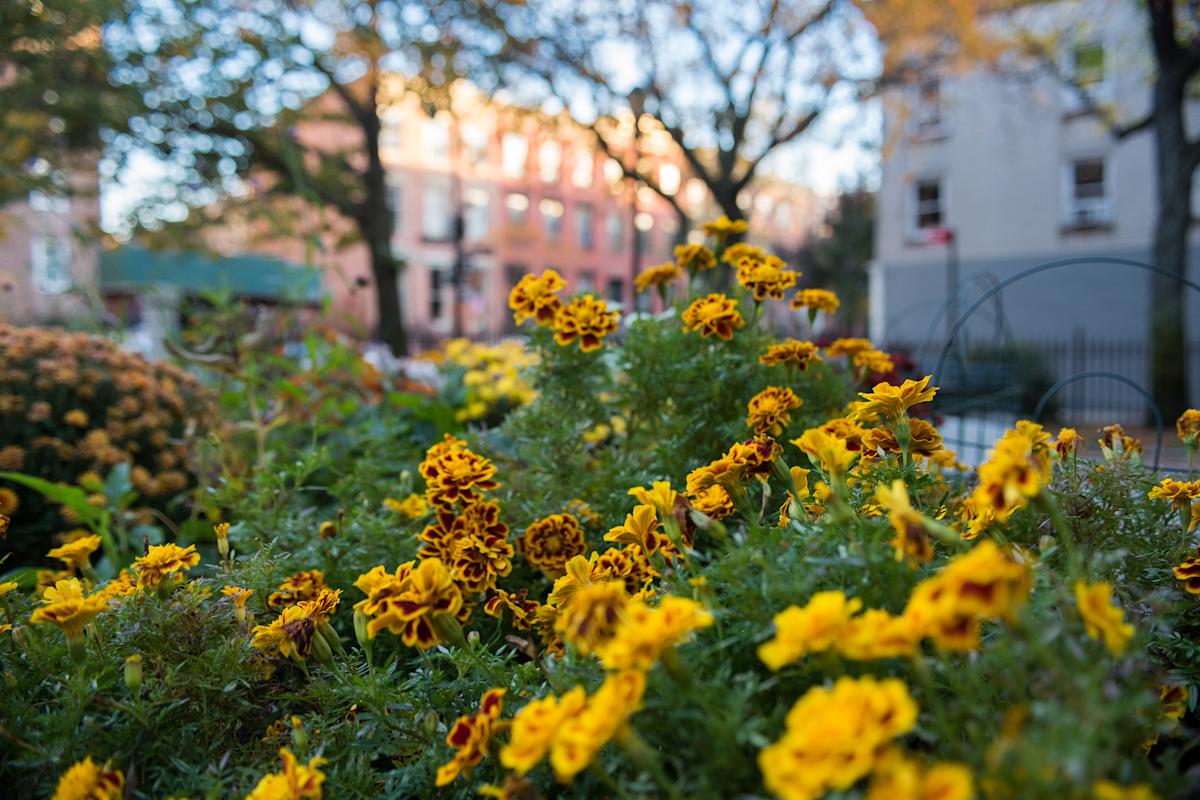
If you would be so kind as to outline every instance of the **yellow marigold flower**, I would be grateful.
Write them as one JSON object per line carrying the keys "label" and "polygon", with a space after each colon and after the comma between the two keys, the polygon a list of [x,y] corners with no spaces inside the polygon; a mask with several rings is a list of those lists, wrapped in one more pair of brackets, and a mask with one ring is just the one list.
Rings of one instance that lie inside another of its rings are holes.
{"label": "yellow marigold flower", "polygon": [[678,492],[672,489],[670,481],[653,481],[650,490],[640,486],[629,489],[627,494],[636,498],[639,504],[652,506],[657,512],[665,518],[673,514],[675,509]]}
{"label": "yellow marigold flower", "polygon": [[[919,418],[909,419],[909,430],[910,434],[909,451],[912,456],[932,457],[943,449],[943,437],[931,423]],[[872,455],[880,451],[893,454],[899,454],[901,449],[894,432],[885,426],[864,431],[861,438],[864,452]]]}
{"label": "yellow marigold flower", "polygon": [[46,556],[61,560],[68,570],[75,571],[85,566],[90,566],[90,557],[101,545],[101,538],[97,535],[85,535],[48,552]]}
{"label": "yellow marigold flower", "polygon": [[759,357],[760,363],[770,366],[777,365],[794,364],[802,371],[806,370],[810,365],[822,361],[817,346],[811,342],[790,339],[769,346],[766,353]]}
{"label": "yellow marigold flower", "polygon": [[128,570],[122,569],[118,575],[106,583],[95,592],[95,596],[103,598],[106,603],[114,601],[118,602],[124,598],[131,596],[137,589],[136,579]]}
{"label": "yellow marigold flower", "polygon": [[1026,421],[1021,421],[999,439],[989,458],[978,470],[979,482],[963,509],[967,513],[968,533],[964,538],[972,538],[994,522],[1003,523],[1017,510],[1038,494],[1051,477],[1050,440],[1040,426]]}
{"label": "yellow marigold flower", "polygon": [[568,560],[583,553],[585,549],[584,535],[577,519],[569,514],[554,514],[530,524],[522,535],[517,538],[518,549],[529,563],[549,576],[554,577],[561,575]]}
{"label": "yellow marigold flower", "polygon": [[831,357],[847,356],[852,357],[857,353],[869,351],[875,349],[869,340],[861,338],[838,338],[831,343],[826,349],[827,354]]}
{"label": "yellow marigold flower", "polygon": [[371,598],[379,610],[369,624],[369,635],[373,636],[379,630],[385,628],[399,637],[406,646],[428,649],[444,640],[434,621],[440,615],[456,616],[463,607],[463,595],[447,569],[439,559],[428,559],[423,561],[402,580],[399,593],[389,598],[386,603],[380,603],[373,592]]}
{"label": "yellow marigold flower", "polygon": [[931,376],[927,376],[918,381],[906,380],[899,387],[886,383],[878,383],[870,393],[860,393],[861,401],[853,404],[850,418],[856,421],[871,421],[877,416],[882,416],[890,421],[894,421],[903,417],[909,409],[918,404],[931,401],[937,392],[937,387],[928,387]]}
{"label": "yellow marigold flower", "polygon": [[569,513],[576,517],[582,525],[587,526],[596,525],[601,522],[601,518],[592,508],[589,504],[580,498],[574,498],[566,503],[564,507],[564,512]]}
{"label": "yellow marigold flower", "polygon": [[1115,655],[1123,653],[1134,632],[1133,626],[1125,622],[1122,608],[1113,604],[1111,584],[1104,582],[1089,584],[1084,581],[1075,581],[1074,590],[1077,605],[1089,637],[1104,642],[1105,646]]}
{"label": "yellow marigold flower", "polygon": [[322,591],[328,589],[323,572],[318,569],[298,572],[284,579],[280,584],[277,591],[270,594],[267,599],[267,605],[274,609],[280,609],[316,598]]}
{"label": "yellow marigold flower", "polygon": [[1162,716],[1167,719],[1180,720],[1186,712],[1189,695],[1189,686],[1182,684],[1168,684],[1160,687],[1159,698],[1162,705]]}
{"label": "yellow marigold flower", "polygon": [[897,748],[890,748],[880,759],[871,777],[866,800],[971,800],[974,796],[972,773],[964,765],[948,762],[937,763],[924,770],[916,763],[907,759]]}
{"label": "yellow marigold flower", "polygon": [[911,730],[915,725],[918,709],[904,684],[895,678],[878,681],[869,677],[858,678],[842,677],[831,688],[813,687],[793,706],[786,719],[786,731],[778,741],[759,752],[758,760],[767,790],[782,800],[814,800],[832,789],[847,790],[876,766],[886,746],[896,737]]}
{"label": "yellow marigold flower", "polygon": [[95,595],[86,596],[83,585],[77,578],[69,578],[58,582],[46,590],[42,598],[42,605],[35,609],[30,618],[31,623],[52,623],[58,626],[69,639],[76,639],[81,636],[84,626],[107,608],[105,598]]}
{"label": "yellow marigold flower", "polygon": [[1,597],[19,588],[19,584],[14,581],[6,581],[4,582],[0,582],[0,597]]}
{"label": "yellow marigold flower", "polygon": [[[402,594],[416,562],[411,560],[397,567],[394,573],[389,573],[384,566],[379,565],[358,577],[354,584],[367,598],[355,604],[354,609],[369,616],[376,616],[389,610]],[[375,630],[369,634],[373,638]]]}
{"label": "yellow marigold flower", "polygon": [[511,290],[509,298],[509,306],[514,312],[514,319],[518,325],[529,319],[534,319],[538,325],[548,325],[553,323],[562,304],[557,293],[566,287],[566,282],[558,273],[551,269],[546,269],[539,277],[527,273]]}
{"label": "yellow marigold flower", "polygon": [[1127,435],[1121,425],[1115,424],[1101,428],[1099,443],[1103,454],[1108,461],[1123,460],[1140,457],[1143,447],[1141,441]]}
{"label": "yellow marigold flower", "polygon": [[787,289],[794,287],[800,273],[786,269],[783,261],[775,256],[769,256],[764,260],[744,258],[737,265],[737,277],[740,285],[751,292],[756,302],[761,302],[767,298],[782,299]]}
{"label": "yellow marigold flower", "polygon": [[112,769],[110,762],[105,762],[103,766],[96,764],[89,756],[73,765],[60,777],[52,800],[120,800],[124,793],[124,774],[119,770]]}
{"label": "yellow marigold flower", "polygon": [[603,746],[627,726],[629,717],[640,709],[645,686],[645,676],[641,671],[630,670],[607,675],[603,684],[588,700],[579,713],[564,720],[555,734],[550,753],[550,760],[557,779],[563,783],[570,783],[576,775],[590,764]]}
{"label": "yellow marigold flower", "polygon": [[1196,555],[1183,561],[1180,565],[1173,568],[1173,574],[1183,584],[1181,588],[1191,594],[1200,596],[1200,547]]}
{"label": "yellow marigold flower", "polygon": [[324,758],[314,757],[305,765],[300,763],[288,749],[282,748],[279,752],[283,765],[282,772],[265,775],[245,800],[320,800],[322,796],[322,787],[326,776],[319,769],[325,762]]}
{"label": "yellow marigold flower", "polygon": [[664,652],[689,638],[695,630],[711,626],[713,622],[712,615],[698,603],[688,598],[665,596],[655,609],[640,601],[632,601],[624,609],[615,634],[596,648],[596,654],[607,670],[650,670]]}
{"label": "yellow marigold flower", "polygon": [[666,533],[662,530],[658,520],[655,506],[640,504],[634,508],[633,512],[627,515],[623,525],[612,527],[604,537],[604,541],[638,545],[648,556],[661,550],[668,563],[681,555]]}
{"label": "yellow marigold flower", "polygon": [[854,463],[857,454],[849,449],[845,440],[820,428],[807,429],[802,436],[790,442],[810,456],[814,463],[820,466],[831,475],[844,475]]}
{"label": "yellow marigold flower", "polygon": [[455,754],[451,760],[438,768],[436,775],[436,785],[440,787],[451,783],[464,772],[468,775],[489,753],[492,735],[502,710],[503,700],[506,690],[502,688],[493,688],[483,695],[478,713],[460,716],[453,725],[445,740],[447,745],[455,749]]}
{"label": "yellow marigold flower", "polygon": [[745,323],[737,308],[737,301],[718,293],[711,293],[705,297],[696,299],[683,313],[682,318],[687,332],[699,331],[702,337],[716,336],[727,341],[731,340],[734,331],[743,327]]}
{"label": "yellow marigold flower", "polygon": [[1064,460],[1069,456],[1075,454],[1083,445],[1083,439],[1074,428],[1064,428],[1060,429],[1054,443],[1054,448],[1057,453],[1060,460]]}
{"label": "yellow marigold flower", "polygon": [[512,615],[514,627],[520,630],[528,630],[532,623],[541,604],[537,600],[528,600],[528,588],[522,588],[515,592],[510,592],[500,589],[496,589],[494,594],[484,603],[483,609],[486,614],[493,617],[501,618],[506,610]]}
{"label": "yellow marigold flower", "polygon": [[798,292],[790,302],[790,306],[793,310],[810,309],[814,312],[818,311],[830,315],[836,312],[840,305],[840,300],[834,292],[822,289],[805,289]]}
{"label": "yellow marigold flower", "polygon": [[853,365],[868,374],[886,375],[894,370],[895,366],[889,354],[873,349],[853,354],[851,361]]}
{"label": "yellow marigold flower", "polygon": [[907,488],[903,480],[895,479],[889,487],[879,486],[875,495],[880,506],[888,511],[888,518],[895,532],[892,543],[897,561],[906,559],[911,563],[924,563],[932,560],[934,553],[933,546],[926,528],[925,518],[912,507]]}
{"label": "yellow marigold flower", "polygon": [[243,588],[236,586],[226,586],[221,589],[221,594],[231,599],[235,609],[235,615],[239,623],[244,623],[246,618],[246,613],[245,609],[247,601],[253,594],[253,590]]}
{"label": "yellow marigold flower", "polygon": [[1149,499],[1168,500],[1177,507],[1187,508],[1195,498],[1200,497],[1200,481],[1178,481],[1168,477],[1162,480],[1160,484],[1152,488],[1148,494]]}
{"label": "yellow marigold flower", "polygon": [[770,255],[767,251],[760,247],[743,242],[738,242],[727,247],[722,254],[722,261],[731,265],[735,265],[745,258],[750,258],[758,260],[764,260]]}
{"label": "yellow marigold flower", "polygon": [[473,452],[464,445],[440,449],[436,444],[427,454],[419,469],[426,482],[425,499],[433,506],[443,509],[449,509],[460,503],[467,505],[477,502],[482,498],[482,493],[499,488],[499,483],[494,479],[496,468],[489,459]]}
{"label": "yellow marigold flower", "polygon": [[624,610],[629,602],[629,597],[622,582],[607,580],[581,586],[572,593],[569,600],[560,610],[555,625],[555,630],[564,640],[572,645],[583,655],[589,655],[615,635]]}
{"label": "yellow marigold flower", "polygon": [[7,487],[0,487],[0,513],[10,517],[17,511],[20,505],[20,500],[18,494],[13,490]]}
{"label": "yellow marigold flower", "polygon": [[603,337],[616,331],[618,327],[618,314],[608,310],[607,303],[603,298],[598,300],[589,293],[560,309],[553,324],[555,342],[561,346],[568,346],[577,340],[582,351],[587,352],[601,349]]}
{"label": "yellow marigold flower", "polygon": [[499,785],[491,784],[484,784],[479,786],[476,791],[481,796],[493,798],[497,800],[534,800],[539,796],[535,786],[522,776],[513,774],[506,777],[503,784]]}
{"label": "yellow marigold flower", "polygon": [[[733,503],[732,498],[722,486],[713,483],[705,488],[688,489],[689,499],[693,509],[713,519],[723,519],[733,512]],[[694,472],[688,476],[689,482],[696,473]]]}
{"label": "yellow marigold flower", "polygon": [[836,650],[846,658],[863,661],[884,659],[912,655],[917,649],[923,635],[912,619],[906,616],[894,616],[885,611],[877,609],[867,609],[864,613],[849,620],[836,643]]}
{"label": "yellow marigold flower", "polygon": [[255,649],[276,651],[285,658],[295,655],[302,659],[307,656],[312,648],[314,638],[318,635],[316,631],[317,623],[300,604],[284,608],[276,619],[267,625],[254,626],[252,644]]}
{"label": "yellow marigold flower", "polygon": [[851,617],[862,608],[861,600],[846,597],[841,591],[825,591],[814,594],[805,607],[791,606],[774,617],[775,637],[758,648],[758,657],[774,672],[810,653],[823,652],[832,648],[849,624]]}
{"label": "yellow marigold flower", "polygon": [[586,703],[586,692],[578,686],[559,697],[553,696],[529,701],[513,718],[509,743],[502,748],[499,755],[502,765],[522,775],[526,774],[545,758],[551,748],[557,734],[565,721],[574,717],[582,711]]}
{"label": "yellow marigold flower", "polygon": [[1092,787],[1093,800],[1158,800],[1158,795],[1147,784],[1138,784],[1130,786],[1124,786],[1108,780],[1102,780],[1094,783]]}
{"label": "yellow marigold flower", "polygon": [[721,240],[730,235],[745,233],[750,225],[743,219],[731,220],[727,215],[722,215],[715,219],[705,222],[700,225],[701,230],[708,236],[713,236]]}
{"label": "yellow marigold flower", "polygon": [[319,626],[324,623],[331,617],[340,603],[341,589],[336,590],[322,589],[315,598],[297,603],[297,607],[301,608]]}
{"label": "yellow marigold flower", "polygon": [[146,554],[134,561],[133,568],[137,575],[137,588],[156,588],[171,576],[178,575],[179,580],[183,580],[183,574],[199,563],[200,557],[192,544],[183,549],[172,543],[161,545],[150,545]]}
{"label": "yellow marigold flower", "polygon": [[675,246],[673,252],[678,268],[692,272],[709,270],[716,266],[715,254],[702,244],[682,244]]}
{"label": "yellow marigold flower", "polygon": [[70,426],[81,428],[87,428],[89,424],[90,418],[86,411],[76,408],[67,411],[63,416],[63,421]]}
{"label": "yellow marigold flower", "polygon": [[1176,422],[1176,428],[1179,439],[1186,445],[1194,448],[1200,437],[1200,410],[1194,409],[1188,409],[1183,412]]}
{"label": "yellow marigold flower", "polygon": [[789,387],[770,386],[754,396],[748,403],[747,425],[753,429],[756,433],[778,435],[791,420],[790,411],[799,408],[803,403]]}
{"label": "yellow marigold flower", "polygon": [[924,636],[931,638],[940,648],[952,650],[972,650],[979,646],[981,622],[986,619],[1011,621],[1028,596],[1031,585],[1031,575],[1028,566],[1009,557],[992,541],[986,540],[967,553],[955,558],[938,574],[921,582],[912,593],[904,613],[914,623]]}
{"label": "yellow marigold flower", "polygon": [[640,293],[652,287],[663,287],[677,280],[682,275],[679,265],[674,262],[668,262],[663,264],[650,267],[638,274],[635,279],[635,290]]}

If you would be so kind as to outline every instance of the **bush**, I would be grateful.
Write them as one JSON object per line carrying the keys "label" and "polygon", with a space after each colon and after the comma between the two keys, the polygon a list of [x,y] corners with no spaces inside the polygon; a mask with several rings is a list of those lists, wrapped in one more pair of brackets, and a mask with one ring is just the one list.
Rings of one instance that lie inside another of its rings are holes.
{"label": "bush", "polygon": [[[131,487],[138,493],[140,505],[167,512],[172,501],[196,481],[188,466],[190,441],[205,427],[209,412],[208,393],[190,376],[172,365],[149,361],[120,349],[108,340],[89,334],[0,325],[0,470],[19,472],[53,482],[95,486],[116,465],[128,465]],[[54,535],[78,526],[78,518],[41,494],[16,483],[6,481],[0,495],[8,499],[2,511],[12,518],[4,549],[11,554],[11,563],[31,563],[43,557]]]}

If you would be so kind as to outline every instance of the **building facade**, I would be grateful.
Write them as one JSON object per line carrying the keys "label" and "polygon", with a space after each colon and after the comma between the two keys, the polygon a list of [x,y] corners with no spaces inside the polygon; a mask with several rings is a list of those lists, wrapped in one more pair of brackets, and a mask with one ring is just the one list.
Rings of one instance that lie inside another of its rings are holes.
{"label": "building facade", "polygon": [[[871,336],[880,343],[944,342],[946,323],[935,321],[958,286],[957,299],[948,306],[961,312],[990,287],[1029,268],[1069,258],[1082,263],[1046,271],[1011,285],[973,315],[965,330],[978,342],[1002,336],[1036,340],[1147,340],[1151,302],[1149,272],[1090,259],[1113,258],[1150,262],[1156,209],[1153,139],[1147,131],[1119,140],[1060,75],[1068,75],[1117,120],[1135,120],[1148,109],[1152,64],[1142,8],[1130,0],[1063,2],[1035,9],[1019,23],[1044,32],[1066,31],[1059,71],[1021,69],[1019,80],[1001,70],[955,75],[928,75],[917,85],[892,92],[885,101],[886,141],[878,203],[876,255],[871,272]],[[1200,235],[1193,237],[1192,276],[1200,264]],[[1199,296],[1190,308],[1193,335],[1200,308]],[[1193,132],[1200,121],[1199,103],[1191,109]]]}

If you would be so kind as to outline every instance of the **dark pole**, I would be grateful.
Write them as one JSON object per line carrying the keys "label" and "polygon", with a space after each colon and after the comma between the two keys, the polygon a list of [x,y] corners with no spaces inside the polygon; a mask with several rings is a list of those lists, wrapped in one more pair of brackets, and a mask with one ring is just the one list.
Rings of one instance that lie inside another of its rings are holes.
{"label": "dark pole", "polygon": [[638,210],[637,196],[638,188],[637,170],[640,157],[640,121],[644,108],[645,93],[639,88],[632,91],[629,98],[631,111],[633,115],[633,124],[631,180],[630,218],[632,239],[631,246],[631,273],[628,287],[629,311],[635,310],[636,302],[636,293],[635,286],[636,278],[641,270],[641,241],[637,224]]}
{"label": "dark pole", "polygon": [[451,159],[453,216],[452,223],[452,239],[454,251],[451,279],[453,301],[452,316],[452,333],[454,337],[464,336],[464,291],[466,275],[465,222],[461,172],[462,168],[461,147],[457,118],[452,118],[452,155]]}

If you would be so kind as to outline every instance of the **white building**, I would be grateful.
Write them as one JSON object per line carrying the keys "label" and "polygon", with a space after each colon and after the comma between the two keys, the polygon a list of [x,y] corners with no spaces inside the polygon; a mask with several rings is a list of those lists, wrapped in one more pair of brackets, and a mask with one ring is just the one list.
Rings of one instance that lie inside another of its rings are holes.
{"label": "white building", "polygon": [[[1036,8],[1020,24],[1043,33],[1064,30],[1060,71],[1002,70],[928,76],[917,86],[894,92],[885,101],[885,146],[877,210],[876,257],[871,270],[871,336],[874,341],[896,345],[944,341],[945,324],[930,324],[947,300],[953,250],[957,249],[960,312],[991,285],[1043,263],[1078,257],[1115,257],[1150,262],[1156,209],[1153,137],[1149,130],[1118,141],[1060,77],[1069,73],[1122,122],[1138,118],[1148,107],[1152,61],[1143,10],[1137,0],[1107,0],[1103,2],[1064,2]],[[1086,263],[1042,273],[1003,290],[1000,305],[988,301],[971,320],[967,330],[975,343],[997,337],[997,330],[1010,332],[1014,339],[1044,341],[1145,341],[1148,334],[1150,273],[1109,264]],[[1200,234],[1193,237],[1192,276],[1200,274]],[[1192,331],[1200,316],[1200,295],[1191,306]],[[1193,109],[1193,132],[1200,129],[1200,105]],[[947,231],[953,234],[954,246],[942,242]]]}

